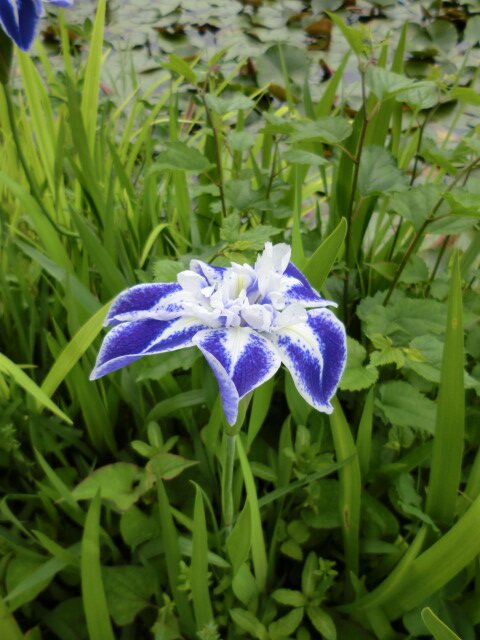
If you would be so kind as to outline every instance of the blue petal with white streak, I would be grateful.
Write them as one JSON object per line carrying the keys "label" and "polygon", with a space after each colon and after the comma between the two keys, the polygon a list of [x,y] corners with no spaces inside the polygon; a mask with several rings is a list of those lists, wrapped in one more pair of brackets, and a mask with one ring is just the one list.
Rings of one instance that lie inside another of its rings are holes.
{"label": "blue petal with white streak", "polygon": [[274,336],[274,340],[280,353],[282,361],[289,371],[300,394],[308,403],[320,411],[330,414],[333,410],[330,400],[335,391],[345,366],[346,356],[346,336],[344,326],[329,309],[315,309],[308,312],[307,322],[294,324],[280,329]]}
{"label": "blue petal with white streak", "polygon": [[182,287],[177,283],[149,283],[134,286],[123,292],[116,297],[106,317],[104,325],[109,326],[122,322],[146,319],[153,317],[160,320],[167,320],[181,315],[183,308],[181,301],[182,295]]}
{"label": "blue petal with white streak", "polygon": [[280,356],[273,344],[259,333],[247,327],[236,327],[225,329],[212,329],[199,332],[193,340],[194,344],[200,348],[212,369],[218,381],[222,403],[225,415],[229,423],[233,425],[237,418],[239,400],[251,391],[273,376],[281,364]]}
{"label": "blue petal with white streak", "polygon": [[299,302],[310,307],[315,307],[338,306],[334,302],[324,299],[316,292],[302,273],[293,263],[289,262],[282,279],[282,292],[284,296],[286,304],[291,304]]}
{"label": "blue petal with white streak", "polygon": [[90,376],[91,381],[97,379],[133,362],[146,355],[152,355],[191,346],[194,336],[206,327],[196,319],[183,317],[167,321],[161,321],[149,319],[123,323],[116,326],[107,334],[100,350],[95,367]]}
{"label": "blue petal with white streak", "polygon": [[[0,0],[0,23],[10,39],[14,41],[19,48],[25,51],[30,48],[37,33],[39,21],[43,12],[43,5],[42,0]],[[63,7],[71,7],[73,4],[73,0],[46,0],[52,4]]]}

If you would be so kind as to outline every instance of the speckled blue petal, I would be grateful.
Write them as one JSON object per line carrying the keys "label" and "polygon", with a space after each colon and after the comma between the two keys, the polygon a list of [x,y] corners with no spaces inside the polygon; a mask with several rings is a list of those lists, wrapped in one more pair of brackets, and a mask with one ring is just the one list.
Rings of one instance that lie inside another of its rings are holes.
{"label": "speckled blue petal", "polygon": [[284,296],[286,304],[290,304],[298,302],[310,307],[315,307],[338,306],[334,303],[323,298],[316,292],[302,273],[294,264],[290,262],[285,270],[282,285],[282,292]]}
{"label": "speckled blue petal", "polygon": [[331,311],[324,309],[316,309],[308,312],[308,320],[304,323],[295,324],[283,328],[275,335],[274,339],[281,356],[283,362],[291,374],[296,387],[302,397],[311,405],[322,412],[331,413],[333,409],[330,400],[335,392],[344,369],[346,360],[346,338],[344,326]]}
{"label": "speckled blue petal", "polygon": [[10,0],[0,0],[0,22],[8,36],[14,41],[17,46],[23,50],[29,49],[36,35],[38,22],[42,14],[42,4],[41,0]]}
{"label": "speckled blue petal", "polygon": [[208,283],[208,284],[212,285],[222,280],[228,268],[211,265],[199,260],[195,259],[190,261],[190,269],[196,273],[204,277]]}
{"label": "speckled blue petal", "polygon": [[167,320],[180,316],[184,308],[181,302],[182,294],[182,289],[178,283],[151,283],[133,286],[116,297],[111,306],[104,322],[105,327],[123,322],[154,318],[160,320]]}
{"label": "speckled blue petal", "polygon": [[72,7],[74,3],[74,0],[45,0],[47,3],[62,7]]}
{"label": "speckled blue petal", "polygon": [[131,363],[146,355],[151,355],[191,346],[193,336],[206,327],[195,319],[179,318],[174,320],[162,321],[149,319],[123,323],[116,326],[107,334],[103,342],[94,368],[90,376],[91,381],[97,379]]}
{"label": "speckled blue petal", "polygon": [[273,376],[279,368],[281,361],[275,346],[263,336],[247,327],[234,327],[236,328],[212,329],[199,332],[192,341],[200,348],[212,369],[218,381],[222,403],[225,415],[229,423],[233,425],[237,418],[239,400],[249,392]]}

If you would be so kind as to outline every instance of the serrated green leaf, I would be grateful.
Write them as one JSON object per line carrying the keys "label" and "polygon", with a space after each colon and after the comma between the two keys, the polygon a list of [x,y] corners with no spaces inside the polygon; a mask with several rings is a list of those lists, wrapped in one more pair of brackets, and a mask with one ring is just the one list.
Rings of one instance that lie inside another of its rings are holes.
{"label": "serrated green leaf", "polygon": [[441,195],[441,189],[435,185],[427,184],[413,187],[407,191],[391,194],[389,202],[389,209],[397,213],[414,224],[415,228],[419,229],[423,223],[430,215]]}
{"label": "serrated green leaf", "polygon": [[156,588],[156,582],[154,574],[148,568],[129,565],[124,566],[104,567],[102,573],[105,591],[109,610],[115,623],[122,626],[132,623],[139,612],[150,605],[149,601]]}
{"label": "serrated green leaf", "polygon": [[152,484],[147,479],[144,474],[136,465],[123,462],[119,462],[99,468],[75,487],[71,493],[72,497],[76,500],[81,500],[92,499],[100,489],[102,498],[112,502],[117,509],[124,511],[131,507]]}
{"label": "serrated green leaf", "polygon": [[375,404],[387,421],[394,425],[410,427],[416,429],[420,429],[433,434],[435,430],[435,420],[436,410],[435,403],[429,399],[409,383],[399,380],[397,381],[392,381],[379,385],[379,394]]}
{"label": "serrated green leaf", "polygon": [[339,116],[328,116],[312,121],[304,121],[294,125],[292,134],[290,138],[291,142],[296,142],[317,140],[329,144],[337,144],[349,137],[352,131],[352,126],[346,118]]}
{"label": "serrated green leaf", "polygon": [[323,166],[330,163],[327,159],[322,156],[315,153],[310,152],[299,149],[290,149],[283,154],[283,159],[289,164],[297,164],[309,166]]}
{"label": "serrated green leaf", "polygon": [[362,196],[383,194],[393,190],[400,190],[406,188],[407,184],[407,179],[397,166],[393,157],[385,148],[378,146],[368,146],[364,148],[361,159],[358,180],[358,187],[359,191]]}
{"label": "serrated green leaf", "polygon": [[149,175],[166,170],[180,170],[197,173],[202,173],[208,170],[212,165],[205,156],[197,150],[180,141],[173,141],[168,143],[158,156],[158,160],[150,168]]}
{"label": "serrated green leaf", "polygon": [[347,337],[347,361],[345,369],[339,384],[340,389],[351,391],[358,391],[369,387],[376,382],[378,375],[378,371],[373,367],[367,367],[363,365],[366,357],[366,349],[354,339]]}

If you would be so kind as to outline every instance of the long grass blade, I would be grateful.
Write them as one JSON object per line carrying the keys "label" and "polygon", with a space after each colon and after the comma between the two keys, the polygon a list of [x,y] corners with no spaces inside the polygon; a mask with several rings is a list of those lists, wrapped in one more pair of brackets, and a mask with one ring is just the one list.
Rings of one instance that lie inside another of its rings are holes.
{"label": "long grass blade", "polygon": [[446,525],[451,524],[454,518],[461,474],[464,443],[465,404],[464,381],[464,348],[462,291],[459,258],[456,252],[451,275],[447,321],[439,393],[437,399],[437,408],[436,427],[432,453],[426,508],[427,512],[435,521]]}
{"label": "long grass blade", "polygon": [[335,397],[332,402],[334,410],[330,417],[330,422],[337,461],[340,463],[350,458],[339,470],[340,490],[340,505],[341,521],[347,576],[352,572],[358,576],[359,560],[359,538],[361,495],[361,480],[360,465],[354,440],[351,431],[339,402]]}
{"label": "long grass blade", "polygon": [[101,499],[98,492],[90,506],[87,514],[82,541],[81,560],[81,576],[83,604],[89,636],[89,640],[115,640],[111,623],[103,584],[100,557],[100,521]]}
{"label": "long grass blade", "polygon": [[196,493],[194,511],[194,522],[192,542],[191,582],[193,605],[197,629],[200,631],[213,620],[213,615],[208,586],[209,581],[208,576],[208,547],[207,532],[205,514],[201,489],[196,485]]}
{"label": "long grass blade", "polygon": [[250,508],[251,526],[251,543],[253,566],[258,587],[260,591],[264,591],[266,586],[267,570],[267,556],[259,506],[256,488],[254,479],[241,437],[237,437],[237,449]]}

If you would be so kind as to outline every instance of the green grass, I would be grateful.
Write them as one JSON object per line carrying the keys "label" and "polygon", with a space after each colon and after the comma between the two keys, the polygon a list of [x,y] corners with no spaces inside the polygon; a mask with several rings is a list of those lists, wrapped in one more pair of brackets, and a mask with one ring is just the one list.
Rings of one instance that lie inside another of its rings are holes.
{"label": "green grass", "polygon": [[[406,76],[408,36],[405,28],[383,43],[371,44],[363,26],[348,26],[335,14],[336,37],[344,37],[348,51],[316,99],[307,80],[301,87],[291,75],[290,49],[278,46],[276,60],[284,75],[285,103],[271,98],[269,86],[249,87],[221,51],[211,59],[170,56],[152,87],[134,90],[126,100],[100,92],[105,2],[99,2],[86,60],[71,55],[64,18],[60,19],[64,70],[54,70],[41,43],[36,57],[15,53],[16,81],[0,88],[0,548],[0,636],[6,640],[59,638],[63,640],[214,638],[379,639],[426,637],[474,639],[480,631],[479,584],[480,468],[478,450],[480,327],[478,260],[479,137],[474,124],[458,137],[457,124],[465,108],[479,107],[474,85],[431,66],[427,79]],[[112,297],[137,282],[172,281],[193,256],[217,263],[252,261],[267,240],[292,244],[294,260],[317,289],[337,303],[350,337],[348,365],[330,419],[312,410],[297,393],[284,371],[253,393],[232,458],[226,457],[224,424],[216,383],[204,359],[192,350],[146,359],[95,383],[87,381],[102,337],[102,323]],[[350,105],[346,74],[350,59],[359,63],[359,92]],[[235,515],[225,528],[224,511]]]}

